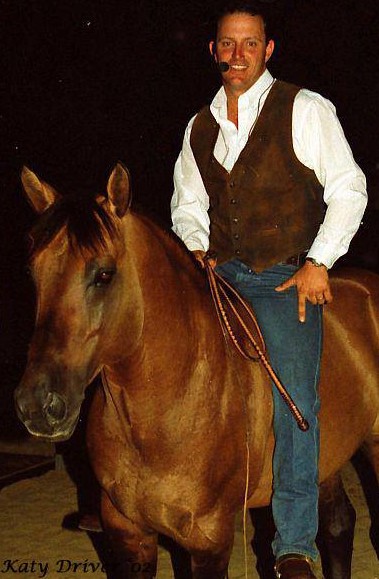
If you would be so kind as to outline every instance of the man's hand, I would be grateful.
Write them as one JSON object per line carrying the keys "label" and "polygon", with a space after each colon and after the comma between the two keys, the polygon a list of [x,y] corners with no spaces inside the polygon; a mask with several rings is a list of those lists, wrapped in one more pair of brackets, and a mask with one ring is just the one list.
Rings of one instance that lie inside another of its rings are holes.
{"label": "man's hand", "polygon": [[333,298],[330,288],[328,273],[325,266],[318,267],[307,260],[304,265],[290,278],[282,284],[276,288],[276,291],[284,291],[296,285],[298,296],[298,316],[300,322],[305,322],[306,316],[306,300],[315,305],[320,305],[331,302]]}
{"label": "man's hand", "polygon": [[212,269],[216,267],[217,260],[216,259],[212,257],[208,257],[206,252],[202,250],[193,250],[192,253],[197,261],[198,261],[200,265],[204,270],[205,266],[205,261],[207,261],[211,267]]}

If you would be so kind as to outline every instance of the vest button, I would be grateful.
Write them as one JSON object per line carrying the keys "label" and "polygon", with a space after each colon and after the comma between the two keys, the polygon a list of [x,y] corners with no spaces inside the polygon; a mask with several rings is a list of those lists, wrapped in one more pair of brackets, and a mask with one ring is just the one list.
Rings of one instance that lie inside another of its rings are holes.
{"label": "vest button", "polygon": [[233,223],[238,223],[239,221],[240,220],[236,217],[235,217],[232,219]]}
{"label": "vest button", "polygon": [[238,233],[237,233],[233,235],[234,239],[238,240],[240,236],[239,235]]}
{"label": "vest button", "polygon": [[235,186],[235,182],[234,181],[230,181],[229,186],[230,184],[231,189],[232,188]]}
{"label": "vest button", "polygon": [[236,255],[240,255],[241,253],[242,252],[238,249],[236,249],[235,252]]}
{"label": "vest button", "polygon": [[230,203],[234,205],[235,204],[237,204],[237,200],[234,198],[233,197],[230,201]]}

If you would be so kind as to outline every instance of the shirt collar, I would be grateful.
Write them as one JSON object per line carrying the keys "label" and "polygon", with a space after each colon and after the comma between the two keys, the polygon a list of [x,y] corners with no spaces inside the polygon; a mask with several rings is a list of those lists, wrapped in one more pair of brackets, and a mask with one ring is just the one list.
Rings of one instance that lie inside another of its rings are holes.
{"label": "shirt collar", "polygon": [[[240,111],[251,107],[255,109],[258,105],[259,100],[263,92],[268,89],[273,80],[271,73],[266,69],[255,83],[244,93],[239,97],[238,106]],[[222,86],[215,96],[210,106],[211,113],[217,121],[227,118],[227,99],[224,87]]]}

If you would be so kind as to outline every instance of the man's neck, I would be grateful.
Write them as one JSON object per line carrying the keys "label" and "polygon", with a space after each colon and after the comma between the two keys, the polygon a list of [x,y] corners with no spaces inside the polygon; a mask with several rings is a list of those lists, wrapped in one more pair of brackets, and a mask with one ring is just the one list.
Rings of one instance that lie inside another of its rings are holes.
{"label": "man's neck", "polygon": [[237,96],[231,96],[227,95],[227,116],[228,120],[234,123],[237,128],[238,128],[238,101],[239,95]]}
{"label": "man's neck", "polygon": [[239,97],[247,92],[254,86],[258,83],[262,77],[263,73],[248,89],[244,90],[238,90],[237,88],[229,86],[224,83],[224,88],[227,101],[227,119],[234,123],[238,129],[238,107]]}
{"label": "man's neck", "polygon": [[233,90],[229,87],[224,85],[225,92],[227,99],[227,119],[234,123],[238,129],[238,105],[239,97],[244,94],[247,90]]}

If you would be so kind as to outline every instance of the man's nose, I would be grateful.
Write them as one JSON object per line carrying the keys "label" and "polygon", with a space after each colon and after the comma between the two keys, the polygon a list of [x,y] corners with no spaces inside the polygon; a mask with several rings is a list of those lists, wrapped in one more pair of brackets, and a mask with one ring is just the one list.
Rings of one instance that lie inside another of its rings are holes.
{"label": "man's nose", "polygon": [[234,55],[233,55],[235,59],[239,59],[244,57],[244,47],[243,43],[236,43],[234,47]]}

